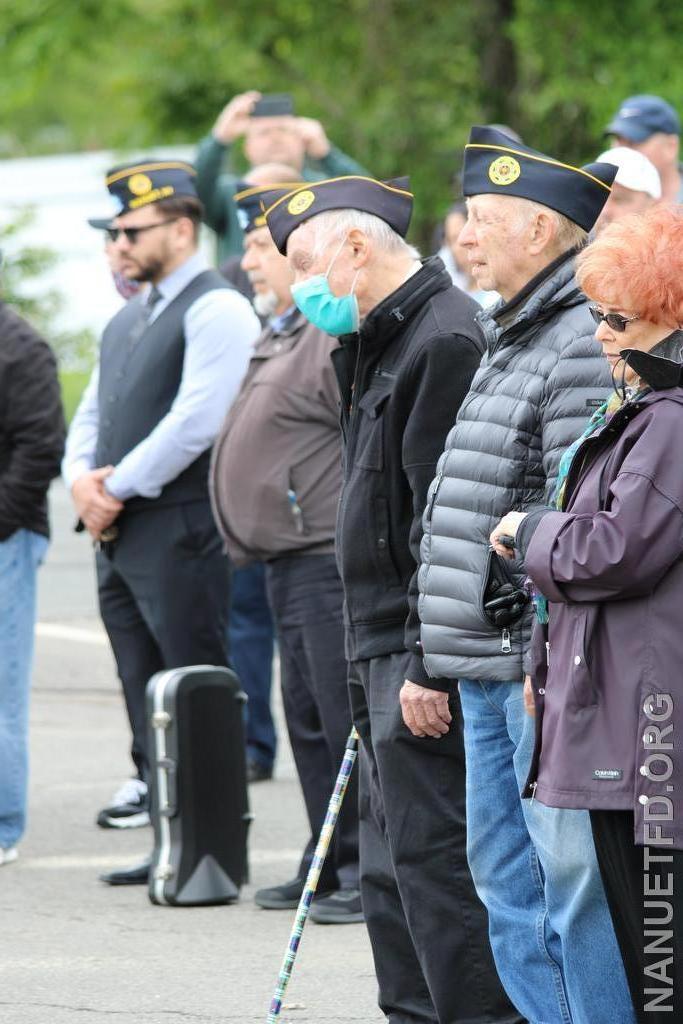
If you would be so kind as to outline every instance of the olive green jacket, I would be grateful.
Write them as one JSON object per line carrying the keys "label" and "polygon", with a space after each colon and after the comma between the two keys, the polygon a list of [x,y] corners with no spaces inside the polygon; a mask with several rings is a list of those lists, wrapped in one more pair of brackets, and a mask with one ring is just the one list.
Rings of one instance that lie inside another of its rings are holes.
{"label": "olive green jacket", "polygon": [[[241,253],[243,248],[243,234],[238,219],[233,199],[240,177],[233,173],[221,173],[224,159],[230,155],[231,147],[219,142],[210,134],[200,142],[195,162],[197,172],[196,187],[205,209],[205,221],[217,235],[217,260],[219,264],[231,256]],[[364,168],[338,149],[333,146],[323,160],[306,162],[302,172],[304,180],[311,181],[344,175],[369,174]]]}

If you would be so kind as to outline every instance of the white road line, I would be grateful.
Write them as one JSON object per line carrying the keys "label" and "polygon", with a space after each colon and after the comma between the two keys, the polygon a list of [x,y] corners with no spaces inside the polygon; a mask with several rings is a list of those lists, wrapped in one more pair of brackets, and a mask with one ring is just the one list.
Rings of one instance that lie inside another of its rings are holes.
{"label": "white road line", "polygon": [[[149,850],[123,856],[85,855],[56,855],[39,857],[21,856],[15,866],[24,870],[58,870],[78,868],[109,868],[126,867],[143,860],[149,854]],[[249,860],[251,864],[272,864],[284,861],[298,861],[301,856],[301,850],[283,849],[279,851],[257,849],[249,852]],[[16,870],[13,864],[11,871]]]}
{"label": "white road line", "polygon": [[99,646],[108,646],[108,640],[105,632],[100,629],[89,629],[51,623],[39,623],[35,627],[35,637],[50,639],[54,639]]}

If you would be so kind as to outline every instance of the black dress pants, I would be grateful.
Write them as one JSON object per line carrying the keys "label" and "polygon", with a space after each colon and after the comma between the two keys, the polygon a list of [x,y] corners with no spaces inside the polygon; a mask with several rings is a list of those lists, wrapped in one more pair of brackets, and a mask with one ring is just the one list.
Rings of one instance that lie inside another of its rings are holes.
{"label": "black dress pants", "polygon": [[596,810],[590,813],[597,858],[611,914],[639,1024],[670,1024],[683,1020],[683,852],[663,845],[645,847],[636,846],[634,836],[634,813],[627,811]]}
{"label": "black dress pants", "polygon": [[[269,561],[266,566],[267,590],[275,624],[280,656],[282,693],[288,733],[305,802],[311,833],[298,870],[299,877],[306,876],[325,817],[352,724],[347,689],[347,664],[344,652],[343,591],[333,555],[295,555]],[[355,771],[351,777],[319,883],[319,891],[358,887],[358,785]]]}
{"label": "black dress pants", "polygon": [[352,663],[350,675],[351,709],[360,738],[360,851],[362,903],[370,936],[379,987],[379,1004],[391,1024],[490,1024],[521,1024],[522,1019],[507,998],[496,973],[488,937],[488,916],[474,889],[466,858],[465,767],[461,715],[457,693],[449,699],[453,720],[449,733],[438,740],[413,737],[403,722],[398,697],[408,669],[408,654],[397,653]]}
{"label": "black dress pants", "polygon": [[229,605],[229,562],[223,554],[208,501],[201,501],[124,513],[117,522],[120,534],[114,543],[103,545],[96,558],[100,613],[114,653],[133,736],[132,757],[141,779],[147,776],[148,768],[145,690],[149,678],[160,670],[199,664],[227,665],[227,629]]}

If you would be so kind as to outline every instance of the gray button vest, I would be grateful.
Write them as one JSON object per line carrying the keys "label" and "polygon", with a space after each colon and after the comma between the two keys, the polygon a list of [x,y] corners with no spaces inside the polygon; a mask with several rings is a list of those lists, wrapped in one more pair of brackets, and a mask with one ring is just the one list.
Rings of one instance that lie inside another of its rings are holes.
{"label": "gray button vest", "polygon": [[[129,301],[113,318],[104,330],[101,348],[98,398],[99,424],[96,457],[96,466],[116,465],[123,457],[148,436],[170,409],[180,387],[185,349],[184,316],[195,301],[208,291],[231,287],[217,271],[210,270],[199,273],[141,334],[132,345],[131,336],[143,313],[145,298],[137,297]],[[208,448],[177,477],[166,485],[154,503],[173,504],[208,498],[208,476],[210,453]],[[152,499],[134,498],[125,503],[128,510],[151,505]]]}

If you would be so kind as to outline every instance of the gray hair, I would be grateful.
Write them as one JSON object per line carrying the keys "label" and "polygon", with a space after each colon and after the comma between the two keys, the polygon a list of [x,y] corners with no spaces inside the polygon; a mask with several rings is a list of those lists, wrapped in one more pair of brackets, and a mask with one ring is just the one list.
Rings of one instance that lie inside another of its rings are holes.
{"label": "gray hair", "polygon": [[360,230],[375,243],[377,247],[385,252],[416,260],[420,259],[420,253],[414,246],[410,245],[382,219],[366,212],[353,209],[342,209],[322,212],[310,220],[314,228],[314,242],[313,257],[317,258],[323,254],[333,242],[342,240],[354,229]]}
{"label": "gray hair", "polygon": [[554,242],[558,255],[571,249],[583,246],[587,241],[588,233],[582,228],[564,215],[542,204],[515,196],[519,203],[519,214],[518,227],[520,231],[528,224],[532,217],[540,213],[544,213],[554,220],[556,227]]}

